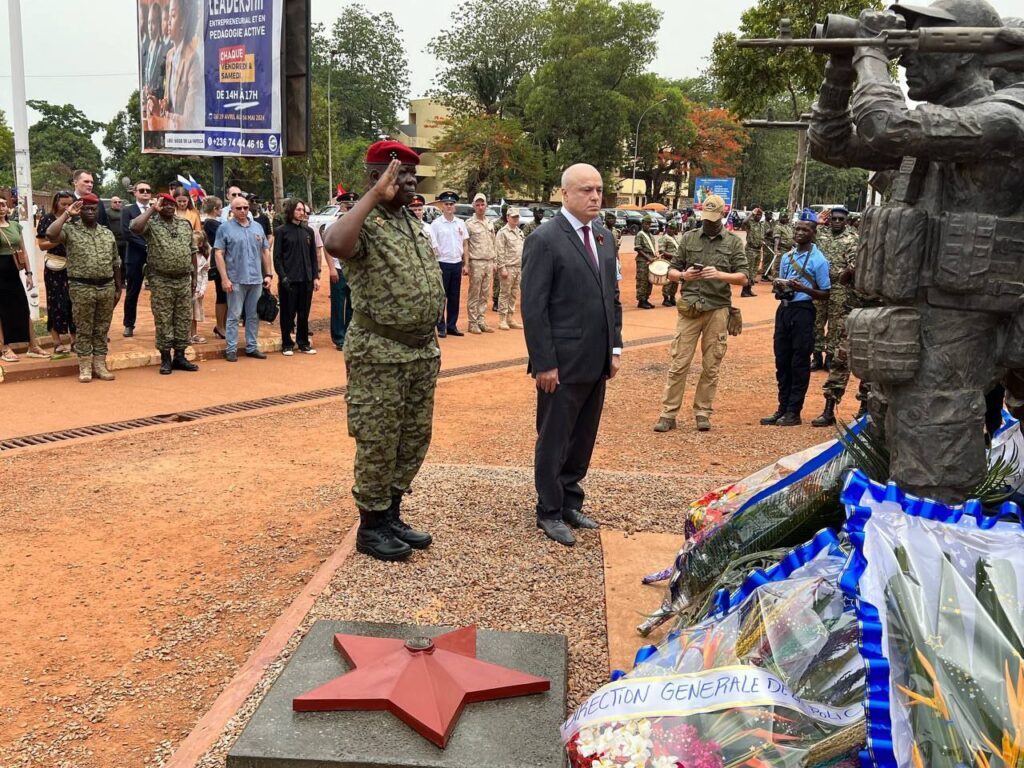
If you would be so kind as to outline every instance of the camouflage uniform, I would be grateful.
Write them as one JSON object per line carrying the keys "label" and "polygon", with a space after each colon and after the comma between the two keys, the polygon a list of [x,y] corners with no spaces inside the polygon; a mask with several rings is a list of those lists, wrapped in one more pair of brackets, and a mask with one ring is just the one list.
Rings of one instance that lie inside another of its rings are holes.
{"label": "camouflage uniform", "polygon": [[[391,506],[393,497],[407,492],[426,455],[431,436],[435,385],[440,365],[440,353],[435,334],[445,298],[440,269],[429,240],[418,220],[404,209],[396,214],[379,205],[366,218],[352,256],[343,263],[352,294],[353,320],[343,345],[349,375],[346,396],[349,434],[356,440],[353,495],[360,510],[382,513]],[[380,331],[395,335],[410,336],[415,346],[381,335]]]}
{"label": "camouflage uniform", "polygon": [[498,233],[496,239],[497,252],[496,269],[496,274],[500,274],[501,269],[506,269],[509,277],[501,280],[501,289],[499,299],[499,316],[502,322],[509,323],[514,321],[514,316],[520,289],[522,255],[525,237],[520,229],[505,226]]}
{"label": "camouflage uniform", "polygon": [[649,279],[649,265],[657,256],[656,236],[641,229],[636,234],[634,248],[636,252],[636,294],[638,302],[648,301],[652,290],[652,286]]}
{"label": "camouflage uniform", "polygon": [[175,217],[169,221],[158,214],[148,220],[142,233],[147,245],[147,260],[145,271],[150,288],[152,312],[154,317],[156,347],[159,352],[167,352],[173,349],[182,353],[189,344],[193,306],[192,295],[192,279],[194,260],[197,251],[192,234],[192,229],[187,220]]}
{"label": "camouflage uniform", "polygon": [[[493,274],[492,283],[492,307],[499,307],[500,289],[500,280],[499,271],[496,264]],[[493,223],[493,228],[496,238],[501,229],[505,227],[507,220],[500,218]]]}
{"label": "camouflage uniform", "polygon": [[[823,392],[826,398],[831,398],[838,404],[844,396],[850,378],[849,357],[849,339],[846,330],[846,318],[853,309],[880,306],[879,302],[863,298],[852,286],[841,286],[834,282],[831,291],[839,289],[845,292],[846,296],[842,318],[839,338],[834,350],[829,374],[823,386]],[[857,400],[864,400],[868,390],[862,381],[857,396]],[[856,245],[850,255],[849,267],[856,268]],[[854,235],[859,243],[859,235]],[[852,228],[848,227],[846,232],[850,232]]]}
{"label": "camouflage uniform", "polygon": [[537,229],[541,225],[532,220],[523,227],[524,236],[527,236]]}
{"label": "camouflage uniform", "polygon": [[[664,234],[659,239],[658,246],[661,256],[671,262],[675,257],[679,249],[681,235]],[[661,286],[663,299],[674,302],[679,288],[679,284],[675,282],[669,281]]]}
{"label": "camouflage uniform", "polygon": [[467,300],[467,310],[469,317],[469,327],[472,332],[474,328],[481,330],[486,328],[485,315],[488,307],[496,254],[495,249],[495,236],[493,228],[489,222],[478,220],[475,216],[464,222],[469,235],[469,269],[470,285]]}
{"label": "camouflage uniform", "polygon": [[116,301],[116,287],[113,280],[114,266],[120,263],[113,232],[103,226],[87,227],[79,221],[68,221],[62,228],[60,242],[65,245],[67,256],[67,270],[73,317],[77,330],[75,348],[79,358],[105,357],[108,351],[107,338]]}
{"label": "camouflage uniform", "polygon": [[851,309],[847,305],[847,288],[839,283],[838,275],[855,262],[858,235],[848,226],[841,235],[835,237],[830,230],[818,234],[817,244],[829,263],[830,278],[832,286],[828,299],[815,301],[815,353],[826,353],[834,356],[840,340],[845,333],[844,319]]}
{"label": "camouflage uniform", "polygon": [[774,234],[778,239],[779,244],[775,254],[770,254],[766,264],[771,264],[773,259],[775,262],[770,271],[762,273],[767,277],[771,277],[778,274],[778,259],[794,247],[795,243],[793,237],[794,232],[792,223],[780,223],[775,223],[774,230]]}
{"label": "camouflage uniform", "polygon": [[[745,271],[749,279],[753,282],[759,263],[762,259],[762,253],[767,233],[770,231],[770,224],[764,220],[755,221],[751,218],[745,223],[746,238],[745,251],[748,262],[748,267]],[[764,263],[764,267],[771,261],[769,257]],[[763,252],[767,255],[767,251]]]}

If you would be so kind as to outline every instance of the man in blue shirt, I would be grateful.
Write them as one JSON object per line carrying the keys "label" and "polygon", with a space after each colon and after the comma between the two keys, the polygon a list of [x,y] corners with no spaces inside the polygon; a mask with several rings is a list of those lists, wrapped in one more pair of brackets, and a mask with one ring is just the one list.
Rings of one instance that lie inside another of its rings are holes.
{"label": "man in blue shirt", "polygon": [[773,282],[773,291],[780,304],[776,312],[774,336],[774,350],[778,391],[778,407],[776,412],[760,421],[762,425],[792,426],[801,424],[800,416],[810,378],[810,366],[814,343],[815,300],[827,300],[830,290],[829,265],[827,259],[814,243],[818,218],[813,210],[804,208],[794,226],[793,236],[795,247],[779,259],[778,276]]}
{"label": "man in blue shirt", "polygon": [[259,321],[256,313],[257,303],[264,287],[269,289],[271,282],[271,261],[268,241],[262,227],[249,218],[249,203],[243,196],[235,196],[230,205],[232,217],[218,228],[214,245],[217,268],[228,302],[228,315],[226,325],[226,361],[237,362],[237,342],[239,318],[244,307],[245,316],[246,356],[264,360],[267,356],[257,348]]}

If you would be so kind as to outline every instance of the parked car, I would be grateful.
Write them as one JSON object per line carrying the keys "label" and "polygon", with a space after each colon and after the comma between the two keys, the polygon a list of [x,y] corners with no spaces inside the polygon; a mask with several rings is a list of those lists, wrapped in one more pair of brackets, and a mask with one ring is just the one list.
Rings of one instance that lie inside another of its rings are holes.
{"label": "parked car", "polygon": [[322,237],[323,232],[327,225],[337,219],[340,214],[340,206],[336,204],[331,204],[319,209],[316,213],[309,216],[308,225],[312,228],[320,232]]}

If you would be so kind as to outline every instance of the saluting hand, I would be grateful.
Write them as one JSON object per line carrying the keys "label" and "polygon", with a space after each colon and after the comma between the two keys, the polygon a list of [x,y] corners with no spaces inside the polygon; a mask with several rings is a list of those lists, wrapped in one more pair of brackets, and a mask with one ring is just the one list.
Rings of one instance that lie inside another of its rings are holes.
{"label": "saluting hand", "polygon": [[84,203],[80,200],[76,200],[67,210],[69,217],[78,216],[80,213]]}
{"label": "saluting hand", "polygon": [[398,174],[402,164],[398,159],[394,159],[389,164],[387,168],[380,176],[371,191],[383,202],[387,202],[395,198],[398,192],[399,187],[398,182]]}

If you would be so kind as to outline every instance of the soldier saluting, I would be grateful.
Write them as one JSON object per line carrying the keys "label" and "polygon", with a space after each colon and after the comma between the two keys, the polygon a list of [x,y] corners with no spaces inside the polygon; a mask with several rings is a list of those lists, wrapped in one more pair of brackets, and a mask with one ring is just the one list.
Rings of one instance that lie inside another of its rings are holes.
{"label": "soldier saluting", "polygon": [[416,193],[416,167],[420,157],[412,150],[397,141],[381,141],[369,146],[365,160],[370,188],[353,208],[326,231],[324,248],[343,262],[352,295],[353,319],[346,338],[345,354],[348,376],[346,396],[349,434],[356,440],[353,495],[360,514],[356,550],[381,560],[400,560],[409,556],[412,548],[425,549],[432,542],[429,534],[415,530],[401,520],[400,505],[424,459],[430,442],[435,388],[441,357],[435,334],[445,296],[437,259],[418,219],[406,209]]}

